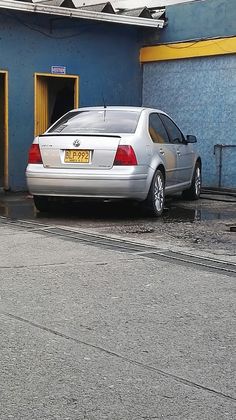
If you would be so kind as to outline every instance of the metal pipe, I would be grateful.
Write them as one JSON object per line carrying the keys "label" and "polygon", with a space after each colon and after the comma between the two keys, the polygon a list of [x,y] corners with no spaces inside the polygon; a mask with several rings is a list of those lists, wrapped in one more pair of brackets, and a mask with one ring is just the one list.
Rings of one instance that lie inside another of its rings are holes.
{"label": "metal pipe", "polygon": [[222,176],[222,152],[223,148],[221,144],[220,149],[220,153],[219,168],[219,178],[218,187],[221,188]]}
{"label": "metal pipe", "polygon": [[216,149],[220,149],[219,166],[219,176],[218,187],[221,188],[222,181],[222,177],[223,155],[223,149],[226,148],[232,148],[236,147],[236,144],[232,145],[233,144],[215,144],[214,147],[214,156],[216,153]]}

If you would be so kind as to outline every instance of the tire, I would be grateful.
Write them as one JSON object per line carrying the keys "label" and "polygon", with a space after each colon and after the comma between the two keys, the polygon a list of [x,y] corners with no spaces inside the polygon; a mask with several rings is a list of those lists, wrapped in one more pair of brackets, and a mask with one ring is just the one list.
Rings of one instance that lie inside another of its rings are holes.
{"label": "tire", "polygon": [[146,198],[146,203],[147,211],[148,209],[150,215],[155,217],[159,217],[162,215],[164,207],[165,196],[164,191],[165,187],[165,183],[163,173],[159,170],[157,170],[154,175],[152,181],[147,199]]}
{"label": "tire", "polygon": [[197,163],[195,167],[192,179],[191,186],[188,190],[183,191],[183,198],[189,200],[198,200],[200,196],[201,188],[201,168],[199,163]]}
{"label": "tire", "polygon": [[36,208],[39,212],[48,212],[50,209],[50,204],[49,200],[47,196],[33,196],[34,202],[34,204]]}

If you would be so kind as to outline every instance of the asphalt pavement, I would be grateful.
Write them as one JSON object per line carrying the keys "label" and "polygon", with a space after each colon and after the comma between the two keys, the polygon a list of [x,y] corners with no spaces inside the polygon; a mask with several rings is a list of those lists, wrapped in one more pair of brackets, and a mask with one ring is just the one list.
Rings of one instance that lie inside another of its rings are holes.
{"label": "asphalt pavement", "polygon": [[0,336],[0,390],[1,396],[0,419],[29,420],[148,420],[155,419],[218,420],[236,418],[235,366],[235,289],[236,267],[233,260],[220,262],[213,258],[198,258],[196,253],[185,254],[163,247],[163,241],[149,246],[143,241],[130,242],[124,237],[119,240],[92,231],[87,234],[69,226],[60,228],[32,220],[21,222],[13,218],[0,217]]}

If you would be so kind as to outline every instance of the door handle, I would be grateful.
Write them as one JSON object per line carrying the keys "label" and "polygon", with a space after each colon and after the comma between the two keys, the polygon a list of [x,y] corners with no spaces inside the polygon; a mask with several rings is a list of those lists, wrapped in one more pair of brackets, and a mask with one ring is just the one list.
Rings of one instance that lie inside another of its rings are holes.
{"label": "door handle", "polygon": [[179,150],[176,151],[178,152],[176,152],[179,157],[181,154]]}
{"label": "door handle", "polygon": [[165,154],[164,150],[160,149],[160,154],[165,155]]}

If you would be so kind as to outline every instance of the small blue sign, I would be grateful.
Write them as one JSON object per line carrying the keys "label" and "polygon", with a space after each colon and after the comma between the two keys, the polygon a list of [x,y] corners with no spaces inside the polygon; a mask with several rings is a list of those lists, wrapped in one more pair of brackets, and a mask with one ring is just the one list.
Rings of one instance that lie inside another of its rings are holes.
{"label": "small blue sign", "polygon": [[66,74],[66,67],[64,66],[51,66],[51,73],[54,74]]}

